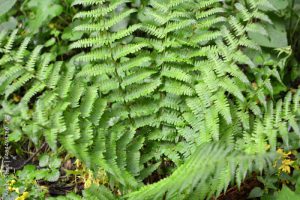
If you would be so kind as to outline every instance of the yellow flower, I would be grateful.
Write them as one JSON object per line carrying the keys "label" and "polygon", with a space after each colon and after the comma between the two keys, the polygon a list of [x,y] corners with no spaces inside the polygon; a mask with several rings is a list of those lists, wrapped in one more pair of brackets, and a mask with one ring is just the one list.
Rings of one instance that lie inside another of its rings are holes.
{"label": "yellow flower", "polygon": [[280,170],[289,174],[290,174],[291,170],[290,171],[290,167],[294,162],[294,161],[287,159],[286,159],[282,161],[282,165],[279,167],[279,171]]}
{"label": "yellow flower", "polygon": [[280,166],[279,170],[280,168],[280,170],[289,174],[290,174],[290,166],[283,165],[281,166]]}
{"label": "yellow flower", "polygon": [[19,188],[14,188],[15,192],[19,194]]}
{"label": "yellow flower", "polygon": [[282,164],[285,165],[290,165],[294,163],[295,162],[289,159],[284,159],[286,160],[283,160]]}
{"label": "yellow flower", "polygon": [[[292,165],[294,162],[293,160],[290,160],[290,157],[293,153],[291,151],[285,152],[282,148],[278,148],[280,149],[277,149],[277,154],[278,152],[281,156],[281,165],[278,169],[280,174],[281,170],[283,172],[285,172],[289,174],[291,173],[291,169]],[[277,162],[276,160],[274,167],[276,167],[276,162]],[[293,167],[295,168],[294,165]]]}
{"label": "yellow flower", "polygon": [[278,150],[277,148],[277,151],[280,155],[281,153],[281,156],[285,158],[289,157],[292,153],[291,151],[290,151],[286,153],[282,150],[284,149],[279,148]]}
{"label": "yellow flower", "polygon": [[19,188],[11,187],[13,186],[8,186],[8,191],[11,192],[16,191],[14,192],[19,193]]}
{"label": "yellow flower", "polygon": [[9,186],[8,187],[8,191],[11,191],[9,192],[13,191],[13,187]]}
{"label": "yellow flower", "polygon": [[9,185],[12,185],[16,183],[16,181],[15,180],[11,180],[10,182],[9,180]]}
{"label": "yellow flower", "polygon": [[92,180],[91,179],[87,179],[84,184],[84,187],[85,189],[90,187],[92,184]]}
{"label": "yellow flower", "polygon": [[284,157],[288,157],[293,153],[290,151],[288,152],[283,154]]}
{"label": "yellow flower", "polygon": [[23,192],[23,194],[15,199],[16,200],[23,200],[28,199],[26,198],[30,195],[29,194],[28,192]]}
{"label": "yellow flower", "polygon": [[81,163],[79,159],[78,159],[74,162],[76,166],[76,168],[77,168],[81,167]]}
{"label": "yellow flower", "polygon": [[277,148],[277,152],[280,154],[283,154],[283,149],[279,148],[278,150]]}

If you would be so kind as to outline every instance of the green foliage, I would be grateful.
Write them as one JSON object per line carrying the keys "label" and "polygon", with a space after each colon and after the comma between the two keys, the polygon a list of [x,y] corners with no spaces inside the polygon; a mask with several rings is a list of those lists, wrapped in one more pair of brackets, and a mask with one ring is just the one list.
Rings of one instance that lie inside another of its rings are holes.
{"label": "green foliage", "polygon": [[[1,109],[0,121],[4,120],[4,114],[8,114],[13,118],[8,124],[11,131],[10,140],[18,142],[24,134],[36,147],[45,140],[54,153],[63,150],[82,161],[95,173],[100,167],[108,174],[109,184],[105,186],[92,186],[83,193],[84,199],[113,199],[119,197],[127,199],[204,199],[218,196],[234,183],[239,186],[250,173],[269,171],[276,157],[276,149],[282,145],[289,150],[295,144],[291,141],[299,141],[300,88],[288,78],[289,65],[294,50],[288,47],[287,33],[283,21],[274,16],[288,8],[286,1],[244,0],[240,2],[215,0],[156,0],[144,1],[122,0],[83,0],[67,1],[49,0],[45,1],[30,0],[22,5],[25,11],[33,14],[33,18],[25,22],[25,29],[0,32],[0,95]],[[45,154],[39,157],[39,166],[46,168],[40,178],[50,181],[58,180],[60,160]],[[147,182],[150,177],[163,170],[163,163],[168,163],[169,176],[155,183]],[[55,19],[61,23],[50,29],[42,26]],[[57,199],[81,199],[75,193]],[[63,14],[64,5],[71,5],[69,13]],[[74,22],[63,20],[62,14],[67,19],[73,17]],[[48,38],[40,37],[44,33],[50,34]],[[282,194],[288,191],[283,187]]]}
{"label": "green foliage", "polygon": [[63,7],[60,5],[58,0],[48,0],[42,1],[34,0],[30,0],[27,5],[27,8],[33,11],[34,17],[28,22],[28,26],[32,33],[33,33],[37,32],[39,28],[44,24],[42,23],[49,23],[50,20],[55,17],[60,15],[63,11]]}
{"label": "green foliage", "polygon": [[0,3],[1,8],[0,15],[2,15],[9,11],[14,5],[16,2],[16,0],[6,0],[8,1],[4,0],[1,0]]}
{"label": "green foliage", "polygon": [[36,166],[32,165],[26,165],[23,169],[18,171],[15,175],[6,176],[3,174],[1,174],[0,179],[1,185],[6,186],[1,188],[1,191],[2,197],[9,200],[14,199],[21,198],[23,196],[24,199],[28,198],[35,199],[44,199],[44,197],[47,191],[46,189],[41,187],[37,184],[37,180],[44,179],[47,175],[48,177],[52,176],[51,173],[46,172],[42,169],[36,169]]}

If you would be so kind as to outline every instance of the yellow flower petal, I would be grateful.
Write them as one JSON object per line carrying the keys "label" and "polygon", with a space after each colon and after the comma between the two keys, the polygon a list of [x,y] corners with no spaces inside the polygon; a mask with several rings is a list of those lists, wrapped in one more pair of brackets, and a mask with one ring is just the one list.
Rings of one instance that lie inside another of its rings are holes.
{"label": "yellow flower petal", "polygon": [[84,186],[85,189],[90,187],[92,185],[92,181],[89,179],[85,181]]}
{"label": "yellow flower petal", "polygon": [[19,194],[19,188],[14,188],[15,192]]}
{"label": "yellow flower petal", "polygon": [[281,154],[283,154],[283,149],[279,148],[278,150],[277,148],[277,152]]}
{"label": "yellow flower petal", "polygon": [[26,198],[30,195],[29,194],[28,192],[23,192],[23,194],[15,199],[16,200],[23,200],[28,199]]}

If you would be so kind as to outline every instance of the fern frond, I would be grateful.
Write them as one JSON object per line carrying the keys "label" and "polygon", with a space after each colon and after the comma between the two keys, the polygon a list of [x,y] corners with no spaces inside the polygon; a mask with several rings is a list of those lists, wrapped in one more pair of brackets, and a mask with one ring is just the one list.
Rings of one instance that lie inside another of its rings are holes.
{"label": "fern frond", "polygon": [[155,90],[161,85],[161,82],[158,78],[157,80],[153,80],[149,83],[143,84],[140,86],[135,86],[129,87],[128,93],[126,95],[124,99],[128,102],[141,97],[146,96],[150,94]]}
{"label": "fern frond", "polygon": [[[133,192],[127,195],[128,199],[146,199],[161,198],[166,194],[169,199],[184,193],[189,193],[196,187],[202,187],[209,184],[211,180],[210,178],[210,174],[218,173],[221,165],[222,165],[222,172],[225,168],[230,171],[230,173],[238,173],[237,180],[241,180],[247,172],[252,170],[257,167],[250,163],[258,163],[265,167],[268,165],[268,161],[274,158],[274,154],[269,154],[257,155],[252,157],[243,155],[236,152],[231,152],[231,149],[216,145],[201,145],[186,163],[182,165],[169,177],[160,181],[157,183],[142,187],[139,191]],[[217,188],[214,192],[208,190],[207,193],[197,194],[209,198],[213,194],[222,190],[229,185],[228,177],[218,184],[226,187],[222,188]],[[200,159],[202,163],[198,163]],[[176,185],[172,184],[176,181]]]}
{"label": "fern frond", "polygon": [[186,73],[182,70],[177,68],[171,67],[166,67],[162,70],[161,75],[169,78],[177,79],[177,80],[189,83],[191,83],[192,79],[192,77],[188,74]]}
{"label": "fern frond", "polygon": [[86,62],[97,61],[101,60],[105,60],[109,58],[111,58],[111,50],[110,50],[106,48],[103,48],[99,50],[95,50],[91,52],[87,53],[83,55],[81,55],[76,58],[78,60],[76,61]]}
{"label": "fern frond", "polygon": [[243,4],[239,3],[236,3],[235,6],[237,10],[241,13],[243,21],[247,21],[251,19],[252,15],[251,17],[251,12],[250,14],[248,10]]}
{"label": "fern frond", "polygon": [[151,57],[142,55],[135,58],[132,58],[121,63],[120,62],[120,66],[117,69],[119,74],[121,74],[123,72],[128,71],[134,68],[139,67],[143,67],[148,66],[150,65]]}
{"label": "fern frond", "polygon": [[[32,38],[29,37],[25,38],[19,48],[15,58],[16,62],[20,62],[19,63],[23,62],[25,51],[26,50],[31,39]],[[35,50],[38,51],[38,50],[39,49]]]}
{"label": "fern frond", "polygon": [[37,94],[38,93],[42,91],[46,86],[45,84],[42,84],[38,82],[36,82],[26,93],[23,97],[21,101],[21,104],[28,104],[31,98]]}
{"label": "fern frond", "polygon": [[134,9],[130,9],[126,11],[121,13],[120,15],[115,16],[112,18],[108,20],[102,20],[98,23],[94,24],[83,24],[78,26],[73,29],[76,31],[90,32],[99,31],[104,31],[109,29],[113,26],[119,23],[125,18],[131,15],[131,14],[136,12],[136,10]]}
{"label": "fern frond", "polygon": [[192,96],[195,93],[193,89],[187,85],[185,84],[183,84],[177,81],[171,80],[167,80],[162,90],[167,92],[171,94],[180,95]]}
{"label": "fern frond", "polygon": [[272,20],[269,18],[269,16],[262,12],[258,11],[257,11],[253,13],[253,17],[262,21],[266,22],[270,24],[273,24]]}
{"label": "fern frond", "polygon": [[33,77],[34,79],[34,75],[27,73],[24,74],[24,75],[19,78],[18,79],[17,81],[13,83],[7,88],[5,92],[5,96],[6,98],[11,94],[20,88],[24,85],[25,85],[25,83],[30,81]]}
{"label": "fern frond", "polygon": [[225,78],[221,83],[220,81],[219,86],[223,88],[227,91],[235,96],[240,100],[243,101],[245,100],[244,96],[239,89],[239,88],[233,80],[228,78]]}
{"label": "fern frond", "polygon": [[34,50],[33,50],[31,55],[30,56],[28,61],[25,67],[28,71],[32,71],[35,69],[33,69],[39,56],[41,49],[42,51],[42,47],[43,46],[39,45],[37,46],[36,46]]}
{"label": "fern frond", "polygon": [[4,52],[8,53],[9,52],[12,50],[13,46],[17,36],[18,30],[16,29],[17,30],[13,30],[13,31],[10,35],[6,44],[4,47]]}
{"label": "fern frond", "polygon": [[217,110],[224,118],[229,125],[232,121],[232,119],[231,115],[228,101],[226,97],[222,91],[219,91],[215,96],[216,98],[214,104],[215,105]]}
{"label": "fern frond", "polygon": [[72,4],[72,6],[77,5],[89,6],[92,5],[99,5],[103,4],[106,0],[75,0]]}
{"label": "fern frond", "polygon": [[209,0],[205,1],[201,1],[199,2],[198,0],[199,3],[197,8],[204,9],[202,8],[206,8],[216,3],[221,2],[221,0]]}
{"label": "fern frond", "polygon": [[[105,7],[104,6],[90,11],[84,11],[77,13],[74,17],[74,19],[79,18],[93,18],[93,19],[102,17],[106,15],[114,10],[119,6],[122,4],[129,2],[128,0],[121,0],[113,2],[110,6]],[[96,4],[100,5],[106,1],[103,0],[102,2],[100,1],[94,1],[94,4],[91,0],[89,3],[85,2],[81,2],[80,4],[85,4],[85,5],[89,4],[89,5],[93,4],[96,5]],[[79,1],[73,3],[73,5],[79,4]]]}
{"label": "fern frond", "polygon": [[94,87],[89,87],[84,96],[82,100],[82,103],[80,107],[81,113],[83,117],[89,117],[92,111],[94,103],[95,103],[97,96],[98,98],[97,89]]}
{"label": "fern frond", "polygon": [[97,46],[95,47],[100,47],[103,45],[111,44],[115,41],[130,35],[141,27],[141,25],[137,24],[130,26],[127,28],[119,31],[115,33],[106,34],[99,36],[93,37],[86,39],[82,39],[73,43],[70,45],[70,49],[79,48],[83,48],[92,47]]}
{"label": "fern frond", "polygon": [[155,73],[155,71],[147,70],[141,70],[127,77],[122,81],[121,85],[123,88],[134,83],[138,83],[148,78],[153,74]]}
{"label": "fern frond", "polygon": [[148,44],[144,43],[140,43],[136,44],[133,44],[127,45],[123,48],[117,47],[119,48],[114,49],[112,55],[114,60],[116,60],[122,57],[124,57],[128,55],[129,54],[131,54],[141,50],[143,48],[148,46]]}
{"label": "fern frond", "polygon": [[215,15],[220,13],[224,13],[225,11],[224,9],[220,7],[215,7],[217,8],[213,8],[205,11],[198,11],[200,12],[196,13],[196,17],[197,19],[201,19],[206,18],[212,15]]}

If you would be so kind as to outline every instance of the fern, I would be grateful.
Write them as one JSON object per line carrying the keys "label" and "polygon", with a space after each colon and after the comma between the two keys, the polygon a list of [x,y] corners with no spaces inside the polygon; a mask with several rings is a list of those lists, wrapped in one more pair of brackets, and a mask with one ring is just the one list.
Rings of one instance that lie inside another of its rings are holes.
{"label": "fern", "polygon": [[[198,198],[203,199],[206,197],[212,197],[213,194],[219,195],[221,191],[227,188],[233,174],[237,173],[237,182],[240,182],[244,178],[246,173],[254,168],[260,169],[270,167],[271,163],[270,161],[274,158],[274,154],[259,155],[253,156],[246,156],[233,151],[230,147],[225,148],[219,145],[207,144],[205,145],[200,145],[193,155],[193,156],[176,170],[171,176],[156,183],[142,188],[138,191],[131,193],[127,195],[128,199],[160,199],[162,198],[173,199],[177,196],[187,196],[183,194],[190,194],[190,198],[194,195]],[[204,189],[208,185],[210,189]],[[197,162],[201,159],[201,163]],[[245,169],[241,167],[245,165]]]}
{"label": "fern", "polygon": [[[0,84],[1,115],[6,113],[12,115],[11,130],[19,130],[28,135],[32,132],[42,136],[54,152],[60,147],[84,162],[91,170],[103,169],[108,173],[110,190],[117,186],[125,199],[203,199],[220,195],[233,181],[240,185],[249,172],[266,170],[275,157],[278,138],[282,139],[288,149],[290,142],[290,134],[299,137],[300,91],[288,92],[284,99],[276,101],[271,77],[282,80],[275,66],[260,66],[251,59],[248,53],[254,50],[259,54],[265,50],[248,37],[248,33],[255,32],[266,34],[266,30],[262,27],[263,22],[273,23],[260,7],[265,1],[244,1],[234,4],[237,14],[230,16],[222,0],[179,0],[145,1],[140,8],[133,8],[133,1],[125,0],[77,0],[72,3],[80,10],[74,17],[84,21],[72,30],[84,33],[82,38],[70,44],[70,50],[80,53],[66,61],[59,61],[53,53],[47,53],[41,44],[32,48],[30,37],[19,42],[20,37],[16,31],[0,34]],[[143,182],[155,171],[160,169],[163,158],[172,164],[170,176],[156,183],[147,185]],[[115,199],[107,187],[99,186],[86,191],[85,197],[97,193],[95,199]],[[15,101],[13,95],[20,95],[20,101]],[[31,138],[37,144],[37,139]]]}

